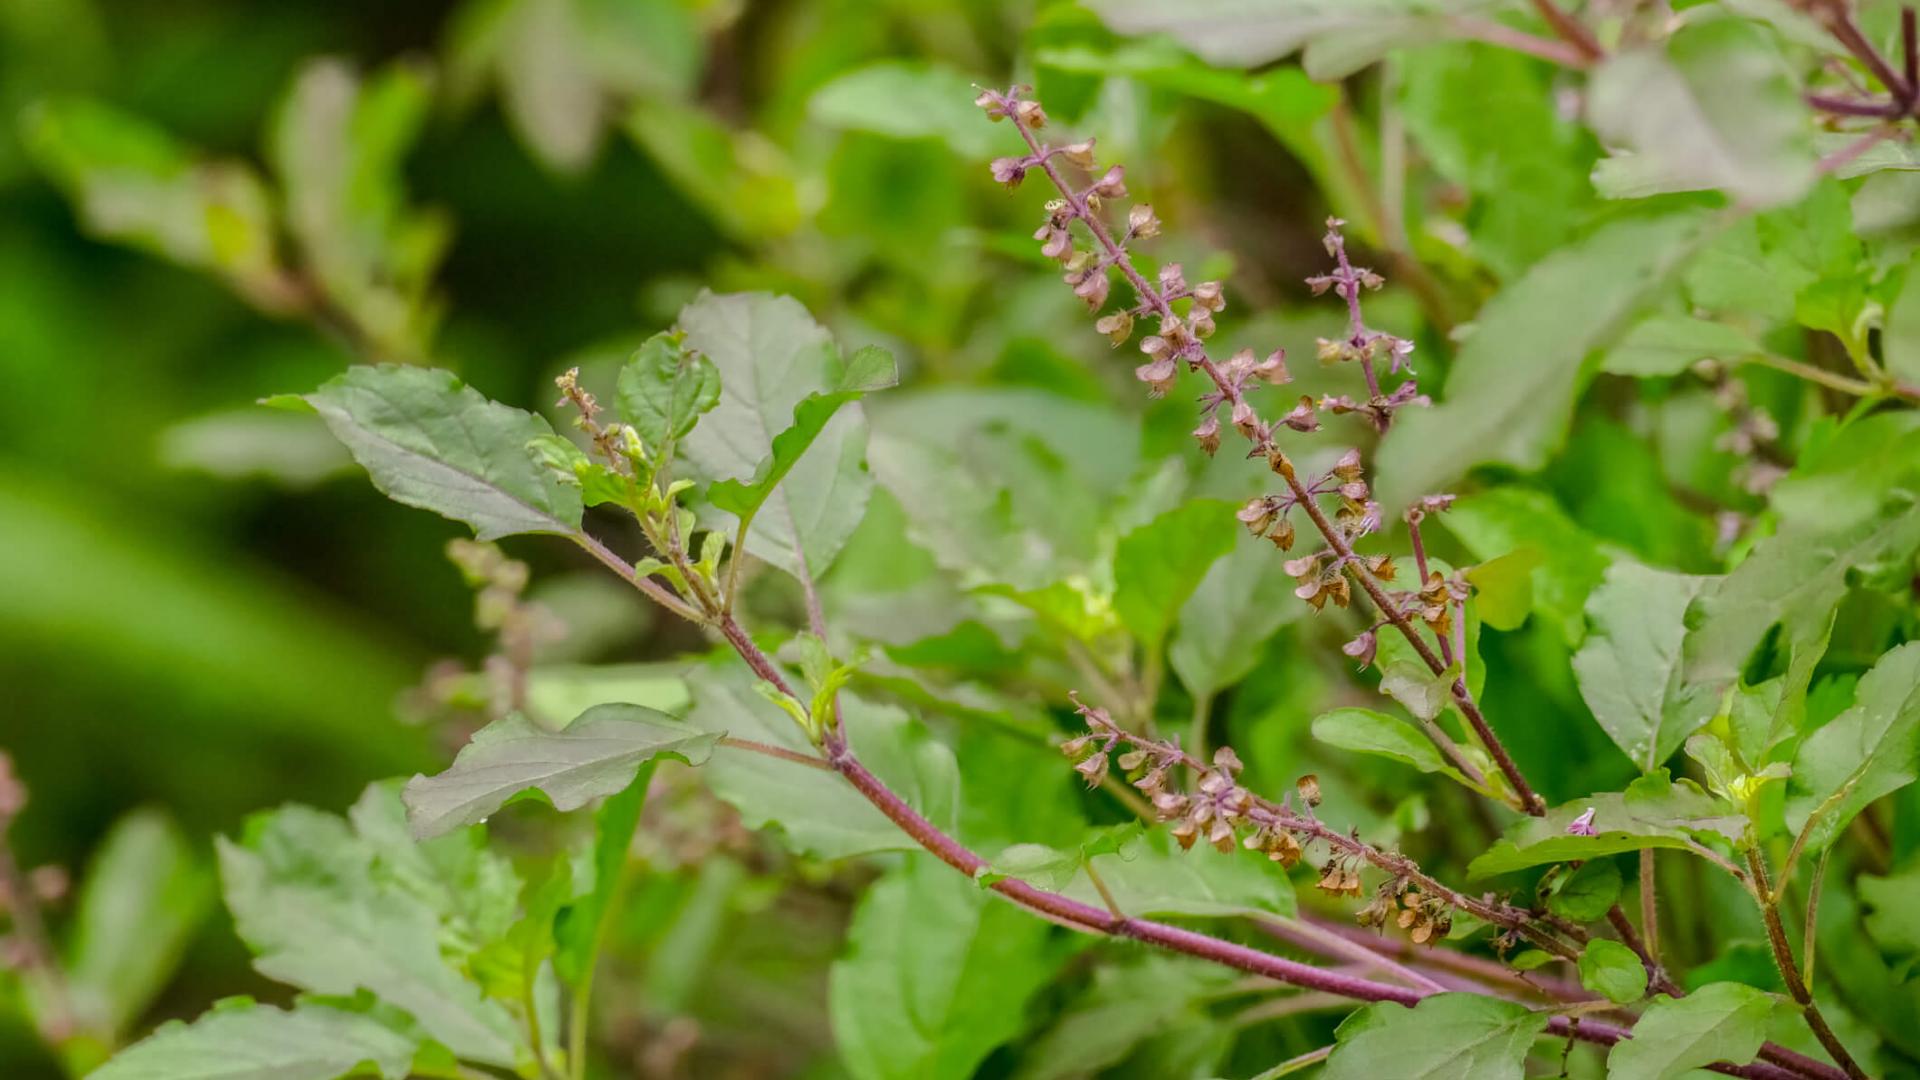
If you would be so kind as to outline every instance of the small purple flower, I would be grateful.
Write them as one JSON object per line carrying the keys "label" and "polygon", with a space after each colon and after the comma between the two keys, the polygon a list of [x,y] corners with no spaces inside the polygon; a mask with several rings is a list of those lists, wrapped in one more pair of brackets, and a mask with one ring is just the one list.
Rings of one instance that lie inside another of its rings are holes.
{"label": "small purple flower", "polygon": [[1578,836],[1598,836],[1598,831],[1593,824],[1597,808],[1589,807],[1569,824],[1564,831],[1569,835]]}

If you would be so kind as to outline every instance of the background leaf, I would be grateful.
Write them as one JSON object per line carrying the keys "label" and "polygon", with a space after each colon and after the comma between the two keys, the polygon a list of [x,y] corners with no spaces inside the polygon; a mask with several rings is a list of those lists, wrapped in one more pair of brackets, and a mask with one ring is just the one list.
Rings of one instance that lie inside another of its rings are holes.
{"label": "background leaf", "polygon": [[850,1072],[859,1078],[924,1077],[929,1079],[969,1077],[989,1052],[1024,1029],[1026,1001],[1052,977],[1069,950],[1051,940],[1051,927],[990,895],[928,854],[913,854],[866,893],[848,933],[848,953],[831,968],[829,998],[835,1036]]}
{"label": "background leaf", "polygon": [[1619,221],[1543,260],[1487,303],[1449,371],[1443,398],[1433,408],[1405,412],[1383,442],[1378,456],[1378,498],[1390,510],[1402,509],[1420,495],[1440,490],[1477,465],[1499,462],[1525,470],[1538,469],[1563,438],[1573,405],[1590,372],[1587,360],[1595,350],[1606,346],[1702,238],[1703,219],[1690,213],[1660,217]]}

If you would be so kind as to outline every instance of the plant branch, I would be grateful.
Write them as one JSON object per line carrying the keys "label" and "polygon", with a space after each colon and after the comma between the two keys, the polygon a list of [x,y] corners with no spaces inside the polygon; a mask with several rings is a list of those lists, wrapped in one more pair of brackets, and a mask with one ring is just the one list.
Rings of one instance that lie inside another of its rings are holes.
{"label": "plant branch", "polygon": [[1578,48],[1559,40],[1541,37],[1518,30],[1492,20],[1468,16],[1455,16],[1451,21],[1454,28],[1462,36],[1529,55],[1569,69],[1581,69],[1591,65],[1591,59]]}
{"label": "plant branch", "polygon": [[[1388,597],[1381,583],[1359,563],[1352,548],[1296,474],[1292,461],[1272,439],[1272,428],[1261,420],[1236,381],[1228,378],[1208,354],[1198,335],[1187,335],[1176,354],[1211,380],[1224,404],[1231,406],[1236,417],[1246,416],[1247,424],[1237,424],[1254,446],[1254,455],[1265,457],[1273,471],[1281,477],[1347,572],[1360,584],[1382,616],[1404,635],[1433,674],[1444,674],[1448,666],[1418,634],[1406,613]],[[1067,182],[1028,124],[1015,115],[1014,123],[1035,159],[1075,217],[1084,224],[1101,248],[1105,262],[1119,269],[1144,306],[1167,323],[1180,322],[1165,292],[1146,280],[1100,216],[1090,208],[1085,195]],[[1454,702],[1481,740],[1527,812],[1539,817],[1545,813],[1545,802],[1535,793],[1479,709],[1461,677],[1450,687]]]}
{"label": "plant branch", "polygon": [[1589,30],[1551,0],[1533,0],[1533,5],[1557,36],[1563,40],[1587,63],[1597,62],[1605,57],[1605,50]]}
{"label": "plant branch", "polygon": [[1867,1075],[1853,1058],[1825,1019],[1795,961],[1779,910],[1779,897],[1769,882],[1766,867],[1756,847],[1749,847],[1746,852],[1748,865],[1760,904],[1773,957],[1791,996],[1802,1008],[1805,1020],[1817,1039],[1851,1080],[1865,1080]]}
{"label": "plant branch", "polygon": [[[1391,1001],[1411,1007],[1431,991],[1390,985],[1293,961],[1257,949],[1171,925],[1116,914],[1031,885],[1017,878],[1004,877],[986,886],[1034,915],[1073,929],[1137,941],[1292,985],[1364,1002]],[[836,725],[823,733],[827,764],[923,849],[976,881],[991,867],[986,860],[934,826],[866,768],[847,741],[844,729]],[[793,693],[788,681],[730,613],[718,618],[717,628],[755,675],[783,693]],[[1800,1077],[1835,1080],[1838,1072],[1814,1070],[1793,1071],[1757,1062],[1746,1065],[1713,1064],[1710,1070],[1753,1080],[1795,1080]],[[1626,1028],[1586,1021],[1571,1030],[1566,1017],[1553,1017],[1548,1030],[1605,1046],[1631,1036]],[[629,582],[636,581],[631,569],[616,555],[597,545],[609,567]],[[660,597],[642,589],[658,603]]]}
{"label": "plant branch", "polygon": [[1659,938],[1655,848],[1645,848],[1639,852],[1639,884],[1642,934],[1645,942],[1645,959],[1659,967]]}

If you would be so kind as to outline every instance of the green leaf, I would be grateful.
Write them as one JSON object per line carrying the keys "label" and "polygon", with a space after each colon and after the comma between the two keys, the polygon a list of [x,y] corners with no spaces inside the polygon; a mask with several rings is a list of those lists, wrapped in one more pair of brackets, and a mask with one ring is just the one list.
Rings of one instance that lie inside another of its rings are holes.
{"label": "green leaf", "polygon": [[691,431],[699,418],[717,405],[721,391],[720,375],[711,360],[696,352],[689,352],[676,336],[662,332],[647,340],[619,370],[617,393],[618,412],[622,421],[634,427],[651,452],[677,441]]}
{"label": "green leaf", "polygon": [[[1091,473],[1098,460],[1086,451],[1070,455],[1033,430],[1004,423],[980,423],[958,430],[940,429],[918,409],[896,407],[886,414],[874,441],[874,476],[897,498],[908,519],[908,536],[968,584],[991,582],[1034,593],[1073,577],[1088,577],[1100,549],[1100,525],[1106,500]],[[953,397],[945,392],[915,397],[936,405]]]}
{"label": "green leaf", "polygon": [[982,111],[971,103],[978,94],[977,80],[943,65],[919,61],[884,60],[845,72],[815,91],[807,105],[810,118],[823,125],[905,139],[932,139],[969,159],[983,158],[1009,148],[1012,136],[986,123]]}
{"label": "green leaf", "polygon": [[1615,859],[1596,859],[1585,863],[1572,873],[1561,878],[1556,889],[1547,899],[1548,909],[1558,915],[1582,923],[1594,921],[1604,915],[1617,901],[1622,888],[1622,876]]}
{"label": "green leaf", "polygon": [[420,361],[426,357],[443,307],[430,293],[432,277],[452,237],[445,215],[407,206],[403,178],[406,156],[424,129],[434,106],[430,70],[416,62],[400,61],[363,80],[348,64],[336,59],[317,59],[303,65],[271,119],[267,151],[284,193],[286,225],[300,246],[307,269],[318,282],[331,306],[349,320],[367,349],[386,359]]}
{"label": "green leaf", "polygon": [[93,855],[80,888],[65,965],[69,1004],[82,1029],[99,1035],[111,1045],[145,1011],[172,976],[192,937],[213,905],[214,885],[211,873],[173,821],[159,810],[145,809],[132,812],[115,823]]}
{"label": "green leaf", "polygon": [[1114,556],[1114,608],[1125,626],[1149,653],[1157,651],[1183,605],[1198,587],[1211,566],[1232,548],[1238,528],[1231,505],[1215,500],[1191,500],[1120,537]]}
{"label": "green leaf", "polygon": [[405,801],[415,834],[424,839],[482,821],[510,800],[530,791],[542,791],[559,811],[575,810],[592,800],[617,793],[630,785],[642,764],[666,755],[693,765],[704,764],[721,735],[701,731],[656,710],[636,705],[612,703],[592,707],[558,731],[547,730],[521,714],[508,715],[477,732],[446,771],[433,776],[416,775],[405,787]]}
{"label": "green leaf", "polygon": [[1887,410],[1837,425],[1830,420],[1812,428],[1791,473],[1780,479],[1768,493],[1768,501],[1786,529],[1832,531],[1859,525],[1881,515],[1903,492],[1920,490],[1920,412]]}
{"label": "green leaf", "polygon": [[1702,238],[1706,221],[1700,214],[1686,213],[1654,218],[1625,219],[1609,225],[1580,243],[1547,256],[1486,303],[1448,373],[1444,400],[1432,408],[1403,412],[1379,448],[1377,496],[1390,512],[1406,506],[1419,496],[1439,490],[1478,464],[1503,463],[1526,471],[1541,467],[1564,435],[1576,399],[1591,372],[1588,357],[1605,346],[1678,267]]}
{"label": "green leaf", "polygon": [[1372,1003],[1348,1017],[1336,1031],[1336,1045],[1321,1074],[1322,1080],[1375,1080],[1390,1076],[1400,1080],[1455,1080],[1469,1076],[1477,1080],[1522,1080],[1529,1047],[1547,1026],[1549,1016],[1520,1004],[1470,993],[1441,993],[1424,998],[1413,1008],[1387,1002]]}
{"label": "green leaf", "polygon": [[1467,779],[1445,761],[1437,747],[1415,727],[1398,718],[1363,708],[1349,707],[1334,710],[1316,717],[1311,725],[1314,738],[1336,748],[1381,756],[1413,766],[1423,772],[1444,774],[1462,784],[1468,784]]}
{"label": "green leaf", "polygon": [[1678,999],[1659,996],[1634,1026],[1633,1037],[1616,1043],[1607,1058],[1609,1080],[1670,1080],[1691,1074],[1693,1070],[1718,1062],[1742,1065],[1752,1061],[1765,1039],[1769,1021],[1775,1009],[1775,1000],[1762,991],[1737,983],[1713,983]]}
{"label": "green leaf", "polygon": [[1544,556],[1538,548],[1530,546],[1520,548],[1467,570],[1464,576],[1474,587],[1481,617],[1487,626],[1504,631],[1516,630],[1525,621],[1533,606],[1533,571],[1544,562]]}
{"label": "green leaf", "polygon": [[498,80],[503,114],[520,138],[549,167],[572,174],[587,168],[596,157],[608,118],[617,114],[620,101],[633,96],[671,97],[690,93],[699,73],[704,48],[698,21],[688,9],[670,0],[629,0],[616,4],[574,0],[503,0],[456,9],[448,58],[453,97],[470,98],[489,78]]}
{"label": "green leaf", "polygon": [[591,854],[593,872],[592,886],[562,911],[555,929],[558,946],[554,967],[561,978],[577,992],[594,967],[609,917],[618,911],[617,901],[624,889],[629,855],[657,764],[657,759],[642,765],[626,789],[606,799],[596,813]]}
{"label": "green leaf", "polygon": [[1920,254],[1916,254],[1905,266],[1902,286],[1888,306],[1881,335],[1882,353],[1888,371],[1897,378],[1909,383],[1920,383]]}
{"label": "green leaf", "polygon": [[1592,593],[1586,609],[1593,629],[1572,660],[1582,696],[1600,725],[1641,772],[1651,772],[1672,755],[1697,725],[1667,724],[1666,703],[1679,686],[1686,626],[1683,619],[1694,597],[1713,583],[1714,579],[1659,570],[1622,558],[1607,569],[1604,582]]}
{"label": "green leaf", "polygon": [[1596,187],[1608,197],[1637,197],[1659,192],[1720,189],[1744,205],[1769,205],[1793,201],[1810,187],[1816,176],[1806,109],[1784,61],[1766,35],[1750,23],[1734,17],[1690,21],[1664,43],[1619,51],[1610,56],[1593,75],[1587,98],[1588,119],[1602,139],[1634,152],[1627,162],[1603,161],[1595,174]]}
{"label": "green leaf", "polygon": [[[1409,647],[1397,644],[1392,650],[1382,649],[1375,666],[1380,673],[1380,689],[1420,719],[1433,720],[1447,708],[1451,700],[1451,686],[1458,672],[1451,671],[1435,674],[1422,658]],[[1382,643],[1390,639],[1390,635],[1382,633]]]}
{"label": "green leaf", "polygon": [[[793,851],[822,859],[836,859],[882,851],[917,850],[919,846],[837,774],[745,750],[720,746],[702,773],[712,792],[735,808],[748,829],[774,829],[780,842]],[[950,832],[957,826],[961,779],[952,751],[899,709],[871,704],[852,694],[841,693],[841,721],[851,744],[858,747],[863,763],[932,822]],[[809,757],[817,755],[798,725],[752,689],[758,681],[739,669],[698,669],[687,678],[696,705],[687,719],[697,728],[773,745]]]}
{"label": "green leaf", "polygon": [[556,923],[561,910],[572,897],[574,890],[571,861],[565,852],[553,857],[527,883],[521,894],[521,914],[503,932],[477,949],[467,966],[476,982],[494,999],[521,1005],[547,975],[546,965],[556,953]]}
{"label": "green leaf", "polygon": [[1336,80],[1363,68],[1395,47],[1426,43],[1456,35],[1457,16],[1497,5],[1480,0],[1282,0],[1251,6],[1239,0],[1195,0],[1176,10],[1145,0],[1099,0],[1091,5],[1114,31],[1135,36],[1166,32],[1216,66],[1257,67],[1304,49],[1303,63],[1307,74],[1318,80]]}
{"label": "green leaf", "polygon": [[1865,917],[1865,924],[1875,943],[1886,953],[1895,954],[1920,952],[1920,866],[1911,865],[1895,874],[1887,876],[1860,875],[1855,883],[1860,902],[1869,910]]}
{"label": "green leaf", "polygon": [[830,971],[828,1001],[835,1041],[847,1070],[859,1080],[888,1080],[908,1076],[928,1080],[963,1080],[993,1049],[1017,1036],[1026,1026],[1027,1001],[1054,976],[1069,951],[1045,922],[983,891],[931,855],[913,854],[866,891],[847,934],[848,950]]}
{"label": "green leaf", "polygon": [[1588,176],[1593,155],[1590,138],[1576,121],[1556,108],[1552,71],[1545,64],[1512,50],[1477,42],[1465,42],[1447,47],[1406,49],[1392,59],[1400,78],[1400,109],[1409,134],[1439,175],[1473,197],[1462,218],[1470,239],[1465,251],[1494,270],[1496,278],[1510,279],[1564,243],[1595,202]]}
{"label": "green leaf", "polygon": [[356,366],[299,399],[313,408],[368,472],[376,487],[396,501],[469,524],[481,541],[522,533],[576,534],[579,530],[583,506],[578,488],[564,482],[529,450],[530,441],[555,434],[543,418],[486,399],[448,372],[406,365]]}
{"label": "green leaf", "polygon": [[1284,572],[1285,559],[1279,557],[1270,542],[1238,531],[1233,548],[1209,567],[1197,587],[1179,608],[1169,649],[1170,666],[1194,697],[1208,697],[1240,681],[1253,671],[1267,645],[1282,626],[1303,617],[1308,607],[1293,600],[1294,580]]}
{"label": "green leaf", "polygon": [[[226,900],[239,934],[255,954],[255,967],[266,977],[329,996],[350,996],[363,989],[413,1017],[427,1034],[464,1059],[512,1067],[520,1057],[518,1025],[502,1005],[484,1000],[478,990],[443,951],[443,928],[450,925],[450,915],[430,901],[418,883],[394,875],[381,848],[336,817],[293,805],[250,820],[241,843],[223,839],[217,845]],[[362,800],[382,800],[397,815],[398,797],[390,788],[375,787]],[[447,837],[433,843],[444,848],[470,843],[465,837]]]}
{"label": "green leaf", "polygon": [[1475,558],[1488,561],[1529,548],[1541,558],[1531,573],[1531,609],[1553,623],[1569,646],[1577,645],[1584,635],[1583,606],[1610,562],[1592,534],[1572,520],[1551,494],[1527,488],[1505,485],[1462,497],[1440,519]]}
{"label": "green leaf", "polygon": [[1687,609],[1682,677],[1676,692],[1669,696],[1663,730],[1692,732],[1713,715],[1727,692],[1737,685],[1755,649],[1764,642],[1776,624],[1781,630],[1776,648],[1786,652],[1786,680],[1781,707],[1757,753],[1763,753],[1799,729],[1807,685],[1827,645],[1839,605],[1854,578],[1883,578],[1902,588],[1915,551],[1920,549],[1920,513],[1910,507],[1910,496],[1900,492],[1900,500],[1887,508],[1884,515],[1834,532],[1821,527],[1788,527],[1756,544],[1746,560],[1725,577],[1703,589]]}
{"label": "green leaf", "polygon": [[[1469,865],[1469,877],[1479,879],[1537,865],[1585,860],[1647,848],[1685,849],[1696,834],[1736,840],[1743,835],[1748,820],[1738,808],[1706,792],[1689,780],[1670,781],[1663,771],[1635,780],[1624,792],[1598,794],[1558,807],[1543,817],[1522,820]],[[1590,823],[1597,835],[1571,835],[1566,829],[1589,809],[1595,813]]]}
{"label": "green leaf", "polygon": [[1313,175],[1316,183],[1334,199],[1341,186],[1337,163],[1320,134],[1322,123],[1339,101],[1338,92],[1293,67],[1275,67],[1257,72],[1222,70],[1202,62],[1169,41],[1151,39],[1122,43],[1108,51],[1093,48],[1083,43],[1034,50],[1034,63],[1041,68],[1106,79],[1120,77],[1146,87],[1242,111],[1260,123]]}
{"label": "green leaf", "polygon": [[82,99],[44,101],[29,108],[23,119],[22,143],[38,164],[77,206],[86,228],[95,235],[126,243],[186,266],[222,273],[242,288],[272,289],[280,272],[274,252],[275,223],[271,198],[257,172],[238,161],[202,161],[159,128],[104,104]]}
{"label": "green leaf", "polygon": [[1684,373],[1700,360],[1711,359],[1731,363],[1766,350],[1740,329],[1721,322],[1670,313],[1657,313],[1641,321],[1625,334],[1602,358],[1601,369],[1609,373],[1643,377],[1677,376]]}
{"label": "green leaf", "polygon": [[1809,836],[1810,850],[1820,851],[1868,804],[1915,781],[1920,764],[1920,642],[1912,642],[1886,652],[1858,682],[1854,706],[1809,736],[1795,755],[1786,808],[1787,825],[1796,833],[1818,814]]}
{"label": "green leaf", "polygon": [[792,425],[773,437],[769,457],[762,462],[748,481],[722,480],[713,484],[707,495],[715,507],[742,518],[756,514],[809,448],[841,407],[862,397],[862,390],[848,390],[825,394],[810,394],[795,406]]}
{"label": "green leaf", "polygon": [[1579,957],[1578,968],[1581,982],[1584,987],[1616,1003],[1626,1004],[1638,1001],[1645,994],[1648,982],[1647,972],[1637,954],[1625,945],[1609,939],[1598,938],[1589,942]]}
{"label": "green leaf", "polygon": [[331,1080],[368,1069],[387,1080],[401,1080],[408,1075],[416,1048],[414,1041],[364,1015],[306,1001],[287,1011],[239,999],[229,999],[191,1023],[170,1021],[90,1075],[90,1080]]}
{"label": "green leaf", "polygon": [[1016,1080],[1067,1080],[1100,1074],[1107,1067],[1118,1065],[1156,1032],[1171,1029],[1199,1031],[1217,1023],[1206,1011],[1206,996],[1224,990],[1233,976],[1220,967],[1183,958],[1142,952],[1125,963],[1103,963],[1093,973],[1091,987],[1066,1007],[1042,1035],[1022,1047]]}
{"label": "green leaf", "polygon": [[[711,359],[721,378],[721,398],[710,414],[684,438],[684,454],[700,474],[713,481],[740,480],[745,488],[726,488],[746,502],[766,480],[763,511],[753,517],[747,545],[755,555],[791,573],[817,576],[829,567],[864,513],[873,482],[863,465],[867,439],[866,419],[857,404],[809,406],[803,419],[799,408],[810,395],[863,391],[892,385],[892,366],[878,364],[866,349],[844,361],[828,335],[794,299],[763,293],[718,295],[704,292],[679,314],[685,346]],[[792,426],[801,430],[782,442],[776,439]]]}

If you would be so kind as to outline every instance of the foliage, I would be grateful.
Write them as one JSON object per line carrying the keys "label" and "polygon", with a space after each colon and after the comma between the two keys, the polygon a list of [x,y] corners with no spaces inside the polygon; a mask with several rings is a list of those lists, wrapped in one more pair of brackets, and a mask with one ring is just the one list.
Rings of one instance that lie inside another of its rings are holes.
{"label": "foliage", "polygon": [[0,759],[0,1053],[8,1076],[596,1078],[600,1076],[1679,1077],[1704,1069],[1768,1080],[1920,1075],[1919,850],[1920,248],[1915,14],[1894,1],[1761,0],[1639,5],[1391,0],[713,5],[674,0],[465,0],[446,18],[211,6],[191,17],[52,0],[0,19],[10,103],[0,322],[21,339],[0,421],[0,620],[21,698]]}

